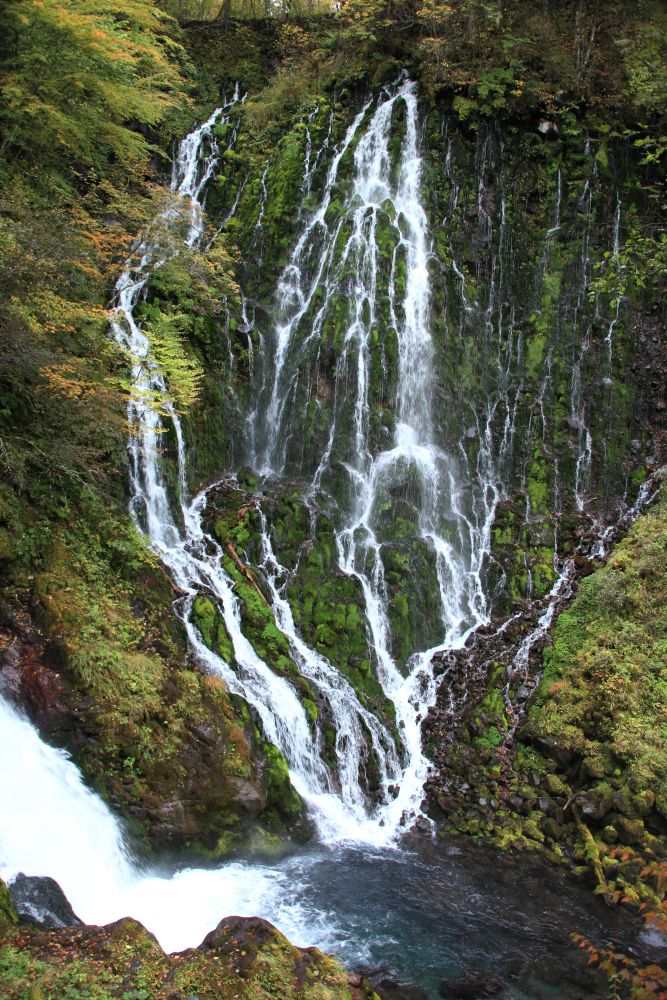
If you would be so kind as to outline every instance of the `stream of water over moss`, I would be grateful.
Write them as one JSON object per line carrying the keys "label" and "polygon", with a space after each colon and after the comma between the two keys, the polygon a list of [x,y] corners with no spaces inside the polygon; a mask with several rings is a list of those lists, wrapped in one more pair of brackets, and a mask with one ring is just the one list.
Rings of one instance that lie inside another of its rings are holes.
{"label": "stream of water over moss", "polygon": [[[180,251],[198,244],[204,228],[203,196],[218,155],[218,130],[228,125],[239,95],[184,140],[176,158],[172,191],[179,209],[167,208],[134,250],[118,283],[113,334],[131,364],[133,395],[129,410],[132,513],[181,594],[177,605],[195,660],[245,702],[298,811],[304,803],[324,845],[271,865],[247,862],[169,872],[142,869],[132,862],[116,819],[82,786],[75,769],[7,708],[5,734],[22,763],[1,798],[18,806],[0,833],[0,861],[7,876],[19,870],[56,876],[82,918],[95,923],[130,914],[145,923],[169,950],[196,944],[225,913],[258,914],[271,919],[297,943],[331,949],[353,967],[366,964],[434,992],[440,979],[484,969],[506,978],[517,1000],[596,995],[570,971],[568,931],[581,929],[605,938],[614,931],[597,907],[522,871],[478,855],[398,850],[395,836],[419,815],[427,766],[419,725],[435,698],[432,653],[456,647],[510,597],[545,596],[562,572],[554,513],[563,506],[585,517],[595,482],[626,499],[630,489],[611,446],[599,456],[591,424],[608,420],[610,446],[621,436],[611,371],[618,316],[605,325],[589,295],[599,167],[584,147],[568,194],[572,245],[558,244],[565,213],[562,173],[553,174],[554,202],[547,226],[532,233],[539,263],[519,293],[512,284],[517,234],[508,223],[519,185],[507,174],[502,144],[491,132],[479,137],[474,154],[474,182],[462,193],[452,161],[454,141],[440,121],[439,194],[427,203],[425,189],[434,168],[423,152],[434,123],[420,112],[415,84],[404,76],[356,110],[336,138],[327,131],[315,156],[307,119],[295,238],[280,258],[272,304],[258,320],[242,296],[247,383],[235,393],[237,454],[216,471],[227,479],[190,497],[187,437],[139,317],[155,272]],[[603,324],[604,407],[593,413],[581,379],[601,355],[592,335]],[[261,232],[272,189],[265,169],[255,232]],[[617,246],[623,201],[615,190],[610,246]],[[463,230],[471,211],[476,219],[473,236]],[[162,445],[171,434],[174,455]]]}

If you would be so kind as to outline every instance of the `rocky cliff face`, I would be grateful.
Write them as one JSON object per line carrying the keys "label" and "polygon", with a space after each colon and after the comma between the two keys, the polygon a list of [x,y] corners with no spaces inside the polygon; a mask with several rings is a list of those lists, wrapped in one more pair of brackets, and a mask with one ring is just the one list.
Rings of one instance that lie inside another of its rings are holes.
{"label": "rocky cliff face", "polygon": [[[196,52],[213,88],[229,90],[233,73],[250,81],[250,95],[213,128],[219,154],[206,199],[205,240],[154,271],[136,315],[146,328],[170,322],[205,373],[200,400],[183,418],[189,487],[224,480],[207,498],[205,519],[237,598],[243,633],[255,653],[294,688],[335,789],[342,783],[333,709],[295,652],[272,598],[272,585],[284,596],[297,633],[349,683],[365,713],[357,778],[368,808],[382,798],[382,747],[405,753],[404,736],[386,689],[363,581],[381,578],[386,652],[400,675],[416,655],[489,615],[495,623],[538,607],[556,583],[565,558],[575,553],[582,574],[593,567],[597,538],[633,504],[641,484],[664,459],[664,348],[656,289],[627,281],[633,234],[657,223],[654,169],[639,148],[571,111],[489,114],[415,82],[416,105],[395,96],[401,80],[391,57],[375,82],[344,79],[289,99],[258,71],[257,52],[275,41],[270,32],[255,48],[240,31],[229,51]],[[304,827],[302,802],[290,784],[284,757],[269,741],[258,718],[216,678],[202,676],[187,659],[179,596],[121,519],[102,519],[95,509],[75,544],[64,515],[28,588],[41,635],[8,618],[3,678],[18,664],[15,685],[48,736],[72,749],[85,772],[153,847],[222,853],[238,844],[258,819],[271,837]],[[418,201],[428,245],[429,414],[434,448],[448,471],[438,479],[437,546],[424,526],[425,478],[408,460],[375,490],[373,506],[374,543],[344,570],[360,428],[369,458],[383,454],[394,439],[405,394],[400,334],[410,303],[410,230],[401,178],[417,151],[420,161]],[[532,693],[523,676],[508,676],[507,655],[478,656],[474,670],[479,695],[465,725],[484,751],[500,753],[515,722],[512,706]],[[204,590],[193,601],[191,621],[202,643],[237,670],[232,638],[210,593]],[[357,217],[368,169],[357,157],[374,128],[387,147],[379,174],[389,194]],[[160,465],[175,497],[177,439],[166,421]],[[293,335],[279,373],[280,332],[288,325]],[[454,612],[443,613],[442,591],[457,592]],[[391,110],[383,126],[374,115],[389,93]],[[437,731],[429,730],[430,754],[444,752]],[[376,719],[386,743],[372,741]],[[322,228],[310,225],[321,210]]]}

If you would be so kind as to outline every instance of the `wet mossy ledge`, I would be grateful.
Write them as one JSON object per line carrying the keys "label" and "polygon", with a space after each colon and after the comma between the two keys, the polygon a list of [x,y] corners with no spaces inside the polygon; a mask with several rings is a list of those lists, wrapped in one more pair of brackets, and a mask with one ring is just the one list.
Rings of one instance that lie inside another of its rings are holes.
{"label": "wet mossy ledge", "polygon": [[379,1000],[376,993],[359,975],[347,973],[338,962],[314,948],[296,949],[273,925],[259,918],[226,917],[197,947],[171,956],[164,953],[153,936],[137,921],[127,918],[102,927],[78,925],[50,931],[19,922],[6,885],[0,880],[0,994],[7,1000],[47,1000],[63,997],[73,1000],[186,1000],[196,996],[205,1000],[282,1000],[288,996],[300,1000]]}
{"label": "wet mossy ledge", "polygon": [[75,532],[70,526],[71,511],[52,527],[42,566],[32,581],[34,622],[17,608],[5,610],[0,629],[4,653],[2,678],[15,699],[25,707],[46,739],[69,750],[87,780],[122,818],[138,852],[183,853],[215,860],[240,848],[271,855],[286,841],[307,839],[311,833],[302,801],[291,786],[282,754],[267,741],[245,703],[231,695],[221,677],[204,674],[188,655],[185,633],[177,613],[180,596],[136,529],[121,518],[98,510],[97,530],[88,530],[84,520]]}
{"label": "wet mossy ledge", "polygon": [[[553,864],[571,867],[610,903],[622,902],[647,912],[662,912],[666,903],[664,873],[667,862],[667,754],[664,729],[667,710],[667,493],[663,469],[659,497],[648,511],[640,516],[603,565],[580,579],[575,599],[558,615],[552,630],[518,675],[507,673],[527,626],[484,630],[459,654],[453,654],[440,668],[445,672],[437,704],[425,724],[425,744],[436,765],[427,785],[428,800],[441,836],[465,834],[505,850],[541,851]],[[465,683],[471,702],[455,720],[444,708]]]}

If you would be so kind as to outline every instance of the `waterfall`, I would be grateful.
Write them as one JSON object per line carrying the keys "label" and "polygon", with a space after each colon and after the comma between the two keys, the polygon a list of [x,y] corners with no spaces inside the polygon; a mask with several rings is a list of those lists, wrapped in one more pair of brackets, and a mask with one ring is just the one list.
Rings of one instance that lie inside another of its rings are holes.
{"label": "waterfall", "polygon": [[92,916],[100,912],[94,909],[94,897],[103,900],[114,894],[118,887],[130,885],[132,868],[119,825],[99,797],[85,787],[80,774],[66,754],[45,744],[30,723],[0,697],[0,751],[4,763],[0,773],[0,796],[6,805],[0,830],[0,874],[6,879],[22,870],[34,875],[54,877],[64,888],[75,911]]}
{"label": "waterfall", "polygon": [[[422,189],[424,170],[416,84],[404,77],[363,106],[337,143],[333,111],[317,151],[310,133],[318,108],[305,121],[304,168],[295,239],[277,283],[271,322],[253,338],[256,306],[242,293],[240,334],[247,334],[249,398],[239,421],[245,432],[243,463],[278,485],[298,479],[307,509],[332,511],[337,571],[353,581],[363,598],[367,639],[375,677],[396,711],[392,728],[369,710],[342,672],[302,636],[288,599],[289,570],[282,563],[269,518],[257,499],[260,553],[257,562],[277,625],[288,640],[292,661],[321,697],[334,728],[333,763],[325,754],[323,731],[309,720],[293,685],[264,662],[243,632],[240,602],[224,563],[224,548],[206,531],[207,509],[217,483],[189,499],[183,426],[136,310],[155,271],[184,247],[198,247],[205,238],[204,200],[219,154],[216,128],[226,122],[240,92],[182,141],[175,156],[169,200],[130,255],[116,286],[111,332],[131,369],[129,464],[132,516],[183,595],[176,604],[196,660],[254,708],[265,736],[285,754],[292,783],[307,804],[321,840],[387,845],[418,816],[428,764],[421,745],[421,720],[436,698],[433,653],[459,647],[489,615],[485,573],[491,552],[491,530],[514,447],[522,384],[513,377],[524,347],[513,305],[507,307],[510,238],[505,190],[501,191],[497,234],[483,179],[493,153],[488,135],[478,143],[476,201],[479,242],[489,254],[487,282],[468,280],[466,256],[452,254],[449,264],[460,296],[460,329],[477,331],[497,366],[484,400],[465,400],[470,425],[450,417],[437,394],[432,291],[434,254]],[[32,727],[0,699],[0,736],[6,757],[18,753],[27,770],[0,774],[0,798],[18,804],[16,817],[0,825],[0,870],[8,875],[20,869],[56,877],[84,920],[110,920],[130,912],[157,933],[166,948],[194,945],[224,912],[286,913],[279,872],[238,864],[211,871],[186,871],[169,880],[139,871],[127,854],[122,828],[99,799],[85,788],[68,756],[43,744]],[[385,555],[397,495],[408,509],[415,538],[428,554],[436,583],[439,641],[401,661],[396,650]],[[584,311],[591,270],[592,187],[589,179],[579,200],[586,219],[572,321],[574,350],[571,368],[570,418],[577,435],[575,503],[583,511],[590,484],[592,446],[580,371],[591,342]],[[230,663],[205,646],[192,615],[199,594],[210,596],[221,613],[235,653]],[[544,614],[518,654],[513,670],[523,670],[532,646],[548,629],[569,578],[565,570],[553,586]],[[263,168],[258,215],[254,216],[253,247],[262,261],[271,172]],[[565,221],[563,180],[558,170],[553,224],[546,231],[543,267]],[[546,444],[545,398],[552,379],[550,345],[538,377],[535,408]],[[330,380],[319,405],[322,427],[306,441],[307,412],[319,374]],[[160,446],[168,427],[176,439],[177,487],[167,475]],[[446,224],[463,201],[452,175],[452,142],[448,139],[444,171],[452,185]],[[370,760],[378,767],[377,793],[373,799],[362,779]],[[384,408],[393,415],[377,428],[377,378]],[[619,194],[614,229],[617,256],[621,203]],[[618,309],[606,336],[609,360]],[[243,193],[244,176],[233,200],[232,213]]]}
{"label": "waterfall", "polygon": [[185,869],[169,877],[161,873],[142,870],[127,853],[123,829],[102,800],[83,785],[81,775],[66,753],[43,743],[33,726],[0,697],[0,751],[4,765],[0,770],[0,798],[12,807],[3,809],[0,825],[0,878],[10,883],[19,872],[56,878],[78,916],[89,924],[104,924],[131,915],[154,933],[165,950],[174,951],[198,945],[225,914],[259,915],[275,923],[298,944],[329,947],[336,927],[329,913],[326,921],[294,892],[294,876],[281,869],[235,861],[217,869]]}
{"label": "waterfall", "polygon": [[[313,732],[292,684],[269,669],[243,634],[239,601],[223,564],[223,550],[203,529],[206,490],[189,503],[185,497],[186,458],[180,418],[169,402],[168,389],[150,357],[150,344],[134,319],[134,310],[152,269],[166,258],[164,249],[152,246],[150,233],[135,251],[117,284],[118,303],[112,326],[114,336],[132,357],[135,396],[144,399],[148,391],[161,395],[178,443],[180,519],[175,516],[158,449],[163,421],[157,410],[131,402],[129,419],[134,432],[130,449],[134,515],[184,595],[181,612],[191,646],[205,668],[222,676],[232,692],[241,695],[259,714],[266,737],[285,753],[294,786],[309,804],[322,838],[360,837],[382,843],[391,836],[406,805],[418,806],[426,764],[421,754],[416,686],[402,679],[387,649],[387,624],[380,576],[372,582],[355,569],[355,543],[349,541],[359,526],[366,527],[378,485],[388,480],[394,465],[413,464],[422,483],[424,503],[422,532],[433,541],[441,568],[443,602],[446,596],[446,574],[452,558],[447,544],[437,535],[438,468],[441,458],[433,445],[428,396],[429,355],[426,220],[419,202],[420,160],[417,147],[415,86],[405,83],[394,97],[381,102],[355,152],[359,188],[367,191],[366,201],[354,211],[359,241],[364,228],[363,217],[369,199],[390,194],[386,181],[388,125],[394,102],[403,99],[409,111],[408,128],[395,197],[396,211],[408,220],[404,335],[401,339],[402,394],[399,403],[400,422],[395,448],[371,461],[364,439],[367,401],[363,388],[357,397],[357,442],[366,457],[355,473],[361,484],[351,524],[340,537],[341,567],[360,578],[367,597],[370,630],[377,644],[381,676],[387,693],[396,703],[413,779],[407,782],[405,796],[386,804],[369,824],[368,803],[358,781],[368,742],[378,764],[382,789],[401,779],[401,762],[392,736],[371,712],[362,707],[353,689],[328,661],[306,645],[297,632],[288,603],[279,592],[277,581],[282,572],[266,529],[263,534],[264,570],[273,598],[273,610],[301,673],[315,684],[320,695],[327,700],[335,728],[336,780],[322,760],[320,732]],[[279,427],[284,404],[281,387],[292,335],[326,267],[326,251],[314,265],[314,276],[305,292],[299,287],[304,255],[312,255],[310,235],[323,226],[341,160],[366,115],[366,107],[356,117],[330,163],[321,207],[306,223],[278,289],[282,301],[296,302],[296,312],[277,330],[277,351],[265,424],[272,429]],[[184,242],[193,246],[202,230],[201,199],[215,149],[204,157],[201,151],[222,108],[182,143],[175,161],[172,191],[184,202],[190,218]],[[211,595],[218,605],[234,648],[233,666],[205,646],[191,618],[194,599],[201,591]],[[265,448],[265,464],[278,450],[278,437],[274,431]],[[173,209],[160,218],[174,240]],[[359,361],[360,385],[365,380],[365,361]],[[457,626],[464,615],[459,611],[450,614]]]}
{"label": "waterfall", "polygon": [[[334,771],[323,762],[321,733],[311,725],[292,685],[264,662],[243,633],[240,604],[223,563],[223,550],[203,527],[208,490],[189,500],[186,495],[186,452],[180,419],[135,311],[153,272],[178,252],[179,244],[192,247],[203,239],[203,197],[217,157],[216,124],[223,124],[239,93],[182,141],[174,161],[170,201],[134,249],[118,281],[111,332],[131,363],[133,389],[129,406],[131,511],[183,595],[178,607],[194,654],[205,668],[223,677],[230,691],[243,697],[258,714],[266,737],[285,753],[293,785],[308,803],[322,840],[349,838],[386,844],[407,815],[417,815],[428,764],[421,751],[420,718],[436,694],[430,667],[432,649],[415,655],[403,671],[393,656],[377,518],[385,491],[411,478],[420,536],[432,552],[436,568],[445,645],[459,644],[485,614],[480,565],[488,545],[488,532],[478,533],[460,506],[457,463],[435,442],[431,394],[433,346],[429,328],[429,243],[427,221],[422,203],[416,86],[407,79],[382,94],[375,107],[364,105],[331,155],[319,206],[302,220],[302,229],[278,286],[279,317],[273,371],[268,371],[264,409],[255,408],[257,463],[276,476],[283,472],[284,410],[299,367],[294,337],[320,282],[325,282],[325,296],[307,340],[315,340],[335,292],[339,269],[354,265],[355,281],[349,299],[341,365],[355,371],[353,446],[346,467],[350,482],[350,502],[335,536],[340,570],[358,580],[365,599],[369,639],[375,651],[377,677],[395,706],[399,739],[362,703],[343,675],[300,637],[282,587],[286,574],[275,553],[267,524],[262,520],[262,566],[277,623],[287,637],[294,662],[326,702],[336,731]],[[392,446],[378,451],[371,443],[369,413],[370,345],[379,257],[376,228],[379,211],[390,211],[394,245],[388,288],[391,320],[398,339],[397,421]],[[191,616],[196,595],[209,594],[218,606],[234,648],[233,664],[206,648]],[[341,162],[353,144],[354,175],[343,211],[331,224],[328,215]],[[177,444],[179,496],[172,496],[160,451],[166,418],[172,426]],[[373,807],[358,780],[371,753],[379,769],[380,802]],[[336,442],[338,423],[334,413],[326,448],[318,463],[312,487],[316,490]],[[405,123],[399,152],[392,157],[390,143],[393,115],[401,104]],[[442,533],[442,514],[458,518],[459,546]],[[338,260],[333,260],[333,249],[342,232],[348,235]],[[306,157],[306,187],[310,186],[316,160]],[[399,259],[404,259],[404,275],[399,282]],[[160,407],[148,405],[157,396]]]}
{"label": "waterfall", "polygon": [[[490,529],[498,493],[489,448],[480,458],[484,512],[480,522],[466,512],[461,494],[458,461],[437,445],[432,409],[433,343],[430,331],[429,270],[431,252],[426,215],[421,199],[422,167],[416,87],[407,78],[381,95],[374,109],[367,103],[352,123],[332,159],[317,207],[304,224],[278,283],[273,367],[264,373],[249,421],[251,431],[247,462],[268,476],[280,478],[305,471],[290,458],[302,433],[297,402],[300,380],[334,312],[340,315],[342,286],[347,302],[335,375],[335,400],[324,448],[317,461],[309,493],[311,497],[325,489],[334,456],[342,457],[350,495],[335,534],[340,570],[359,581],[364,598],[368,633],[378,679],[395,707],[404,768],[397,767],[395,754],[383,754],[385,802],[375,813],[375,822],[391,833],[406,815],[417,813],[428,765],[421,751],[420,717],[436,696],[430,663],[434,650],[460,644],[487,613],[481,571],[490,547]],[[415,654],[404,673],[392,654],[387,590],[383,567],[383,544],[377,534],[386,495],[408,483],[417,513],[417,532],[432,552],[438,583],[444,645]],[[374,334],[378,323],[379,273],[382,264],[379,225],[389,225],[393,246],[387,292],[390,324],[397,338],[396,425],[390,447],[378,449],[372,439],[370,390]],[[330,210],[334,196],[340,197],[337,174],[352,144],[352,176],[346,181],[343,207],[332,218]],[[278,617],[304,663],[304,651],[284,604]],[[404,133],[397,157],[390,148],[396,112],[404,112]],[[264,530],[265,563],[277,568],[268,533]],[[311,188],[310,150],[307,146],[304,188]],[[389,784],[401,786],[398,794],[388,795]],[[322,689],[317,673],[303,670]],[[456,527],[456,541],[451,538],[452,521]],[[488,444],[489,426],[482,436]],[[319,659],[311,650],[306,658]]]}

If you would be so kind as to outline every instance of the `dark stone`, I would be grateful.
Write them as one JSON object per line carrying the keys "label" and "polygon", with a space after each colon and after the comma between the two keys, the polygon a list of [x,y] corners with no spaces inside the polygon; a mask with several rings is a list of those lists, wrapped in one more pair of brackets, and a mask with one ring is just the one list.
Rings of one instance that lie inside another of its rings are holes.
{"label": "dark stone", "polygon": [[632,819],[637,818],[638,814],[633,797],[627,788],[621,788],[614,793],[613,798],[613,805],[615,810],[627,817]]}
{"label": "dark stone", "polygon": [[382,979],[374,988],[382,1000],[429,1000],[428,995],[423,989],[415,986],[405,984],[401,984],[389,979]]}
{"label": "dark stone", "polygon": [[448,813],[456,811],[462,800],[446,795],[437,795],[437,803],[444,813]]}
{"label": "dark stone", "polygon": [[483,971],[475,971],[453,980],[442,981],[439,988],[440,996],[447,998],[454,998],[454,1000],[482,1000],[496,996],[501,993],[505,986],[503,980],[489,972]]}
{"label": "dark stone", "polygon": [[58,883],[50,877],[30,876],[20,873],[8,887],[20,920],[45,928],[51,929],[83,924],[74,911]]}
{"label": "dark stone", "polygon": [[554,841],[559,842],[562,835],[562,827],[553,819],[549,817],[546,817],[542,819],[540,826],[546,836],[551,837]]}
{"label": "dark stone", "polygon": [[561,767],[565,769],[569,767],[574,759],[574,753],[560,742],[556,737],[550,736],[541,736],[534,739],[533,743],[535,747],[539,752],[555,761]]}
{"label": "dark stone", "polygon": [[623,843],[627,843],[636,846],[641,844],[644,838],[645,831],[643,822],[640,818],[634,819],[630,819],[624,816],[619,816],[616,820],[614,824]]}
{"label": "dark stone", "polygon": [[583,816],[588,820],[592,820],[598,822],[604,818],[611,809],[612,801],[611,790],[604,786],[600,788],[591,790],[578,798],[578,806]]}

